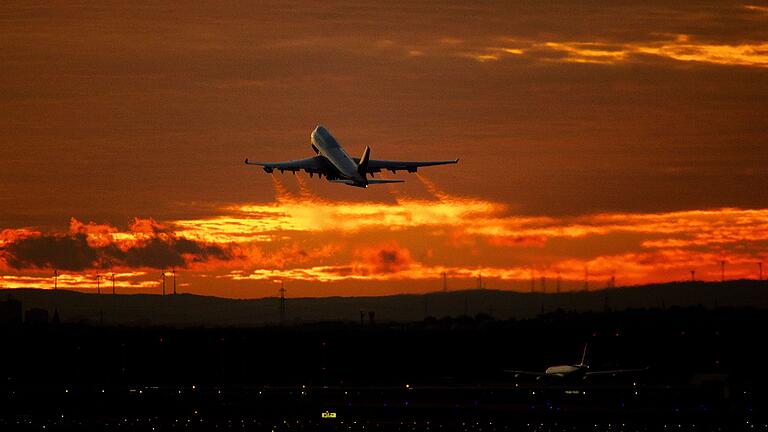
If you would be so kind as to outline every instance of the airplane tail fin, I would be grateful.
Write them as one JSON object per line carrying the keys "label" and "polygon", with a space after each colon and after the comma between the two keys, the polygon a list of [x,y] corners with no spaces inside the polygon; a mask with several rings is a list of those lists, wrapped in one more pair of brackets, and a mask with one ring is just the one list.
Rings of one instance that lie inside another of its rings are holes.
{"label": "airplane tail fin", "polygon": [[585,363],[587,352],[588,343],[585,343],[583,350],[582,356],[581,360],[580,365],[584,367]]}
{"label": "airplane tail fin", "polygon": [[370,147],[368,146],[367,145],[360,160],[358,164],[357,170],[360,175],[365,176],[367,171],[368,164],[370,156]]}

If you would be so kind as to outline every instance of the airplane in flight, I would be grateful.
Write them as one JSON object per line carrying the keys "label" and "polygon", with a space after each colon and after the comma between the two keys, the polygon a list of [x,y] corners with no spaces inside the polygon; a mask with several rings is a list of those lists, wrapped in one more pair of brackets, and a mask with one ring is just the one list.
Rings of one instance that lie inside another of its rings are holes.
{"label": "airplane in flight", "polygon": [[534,371],[506,370],[503,372],[515,374],[515,379],[521,375],[536,376],[537,380],[545,377],[552,378],[579,378],[586,379],[593,376],[613,376],[621,374],[627,374],[644,372],[648,370],[648,367],[637,369],[627,369],[607,370],[591,371],[586,363],[587,347],[585,343],[580,363],[571,365],[560,365],[548,367],[544,372]]}
{"label": "airplane in flight", "polygon": [[376,179],[366,177],[386,170],[393,173],[400,171],[416,172],[419,167],[452,164],[457,164],[459,159],[434,161],[395,161],[370,159],[370,149],[367,145],[361,158],[351,158],[329,131],[323,125],[318,125],[311,134],[310,139],[311,145],[317,156],[284,162],[250,162],[246,157],[245,164],[261,166],[268,173],[272,173],[275,169],[281,172],[288,171],[294,172],[303,170],[312,176],[317,173],[319,177],[325,176],[328,181],[352,186],[365,188],[372,184],[400,183],[404,180]]}

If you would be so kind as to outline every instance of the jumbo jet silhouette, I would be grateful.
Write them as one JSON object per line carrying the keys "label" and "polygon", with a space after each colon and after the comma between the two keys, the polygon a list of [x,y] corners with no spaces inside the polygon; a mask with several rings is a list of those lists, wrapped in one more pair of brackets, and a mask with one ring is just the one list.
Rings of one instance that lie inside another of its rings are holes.
{"label": "jumbo jet silhouette", "polygon": [[458,159],[435,161],[395,161],[370,159],[370,148],[366,146],[361,158],[351,158],[333,136],[324,126],[318,125],[311,134],[311,145],[317,156],[304,159],[282,162],[250,162],[246,157],[245,164],[262,166],[265,172],[272,173],[275,169],[281,172],[288,171],[294,172],[303,170],[312,176],[317,173],[320,177],[325,176],[328,181],[352,186],[365,188],[371,184],[400,183],[404,180],[375,179],[367,177],[385,170],[393,172],[401,171],[416,172],[419,167],[431,166],[458,163]]}

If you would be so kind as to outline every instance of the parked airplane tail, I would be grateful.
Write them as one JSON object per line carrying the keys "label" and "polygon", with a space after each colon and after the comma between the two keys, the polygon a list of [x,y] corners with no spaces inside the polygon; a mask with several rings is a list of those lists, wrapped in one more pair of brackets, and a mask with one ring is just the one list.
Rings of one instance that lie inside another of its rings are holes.
{"label": "parked airplane tail", "polygon": [[585,343],[583,350],[580,366],[583,366],[587,365],[585,363],[587,351],[588,343]]}

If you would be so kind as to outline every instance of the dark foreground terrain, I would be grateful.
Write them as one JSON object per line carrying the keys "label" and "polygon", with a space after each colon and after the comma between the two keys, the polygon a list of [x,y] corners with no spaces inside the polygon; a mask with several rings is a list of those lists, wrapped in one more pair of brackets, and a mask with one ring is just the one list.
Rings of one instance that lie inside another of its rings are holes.
{"label": "dark foreground terrain", "polygon": [[[337,322],[244,328],[149,327],[78,324],[9,323],[0,328],[2,384],[0,388],[0,430],[379,430],[383,431],[484,430],[767,430],[768,380],[764,372],[768,359],[764,347],[768,311],[749,308],[674,307],[579,313],[553,312],[528,320],[498,320],[483,314],[405,323]],[[586,361],[592,369],[650,368],[645,372],[571,380],[516,377],[504,369],[541,371],[550,365],[578,363],[585,342],[590,343]]]}

